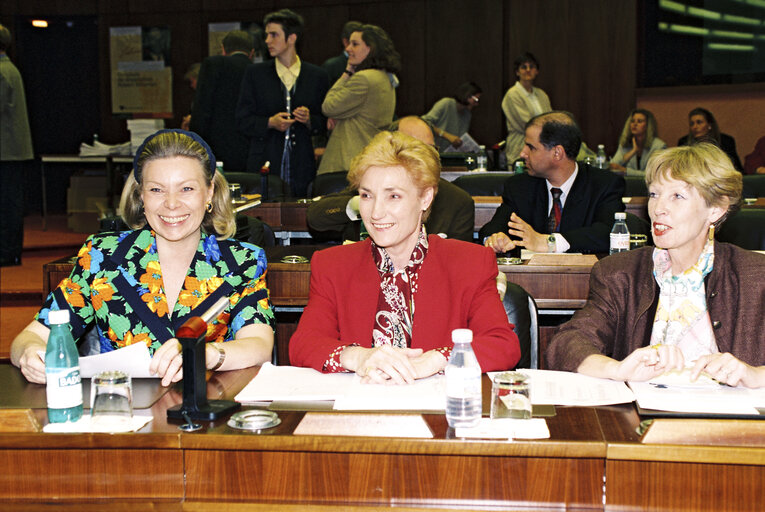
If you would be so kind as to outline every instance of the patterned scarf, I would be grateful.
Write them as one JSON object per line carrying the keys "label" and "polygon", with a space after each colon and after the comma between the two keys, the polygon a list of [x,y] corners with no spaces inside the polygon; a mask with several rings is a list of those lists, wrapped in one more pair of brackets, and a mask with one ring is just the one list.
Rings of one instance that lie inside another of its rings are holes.
{"label": "patterned scarf", "polygon": [[406,266],[395,272],[393,263],[386,250],[372,243],[372,254],[381,278],[381,282],[375,324],[372,335],[373,339],[373,346],[391,345],[395,347],[404,348],[409,347],[411,343],[413,320],[415,309],[415,303],[414,299],[417,289],[419,269],[427,253],[428,245],[426,230],[422,226],[417,243]]}
{"label": "patterned scarf", "polygon": [[713,268],[714,258],[714,242],[708,239],[696,264],[678,276],[673,275],[668,251],[656,248],[653,253],[654,276],[660,288],[660,294],[652,331],[650,345],[665,344],[679,346],[687,363],[692,362],[701,356],[719,352],[712,328],[706,302],[704,279]]}

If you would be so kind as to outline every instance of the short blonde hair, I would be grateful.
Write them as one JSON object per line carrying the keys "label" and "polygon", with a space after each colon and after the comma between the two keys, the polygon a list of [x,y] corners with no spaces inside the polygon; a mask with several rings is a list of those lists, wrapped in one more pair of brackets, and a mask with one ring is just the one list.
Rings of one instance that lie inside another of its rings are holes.
{"label": "short blonde hair", "polygon": [[227,181],[220,172],[213,171],[210,156],[202,145],[191,137],[177,131],[169,131],[154,136],[142,146],[140,154],[136,156],[134,168],[124,186],[120,202],[121,215],[126,224],[133,229],[142,229],[147,223],[143,208],[140,179],[146,164],[151,161],[164,158],[183,157],[190,158],[197,161],[204,176],[207,187],[213,185],[212,212],[206,212],[201,225],[205,232],[216,235],[220,239],[230,238],[237,230]]}
{"label": "short blonde hair", "polygon": [[[359,154],[353,158],[347,178],[352,188],[358,189],[363,176],[370,167],[403,167],[422,194],[425,188],[434,187],[434,197],[437,192],[441,169],[440,158],[436,149],[415,138],[400,132],[383,131],[377,134]],[[427,219],[430,208],[423,214],[423,220]]]}
{"label": "short blonde hair", "polygon": [[709,143],[699,143],[691,146],[681,146],[658,151],[652,155],[647,165],[645,179],[646,183],[649,188],[652,182],[667,177],[687,183],[697,190],[708,206],[718,206],[726,208],[726,212],[714,225],[719,226],[726,218],[740,207],[742,197],[743,181],[741,173],[735,170],[729,157],[718,147]]}

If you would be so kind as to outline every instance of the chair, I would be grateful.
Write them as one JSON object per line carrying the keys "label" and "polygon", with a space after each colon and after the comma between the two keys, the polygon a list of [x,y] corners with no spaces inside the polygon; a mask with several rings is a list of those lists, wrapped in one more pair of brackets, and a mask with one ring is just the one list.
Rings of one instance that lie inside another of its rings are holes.
{"label": "chair", "polygon": [[737,212],[725,221],[720,228],[716,235],[716,239],[722,242],[728,242],[737,245],[742,248],[750,250],[765,250],[765,210],[757,209],[744,209]]}
{"label": "chair", "polygon": [[453,184],[461,188],[467,192],[472,196],[498,196],[502,195],[505,180],[511,175],[507,173],[487,172],[482,173],[469,174],[460,176],[453,181]]}
{"label": "chair", "polygon": [[234,238],[240,241],[249,243],[263,248],[276,246],[276,238],[272,227],[258,218],[254,218],[240,213],[236,215],[236,231]]}
{"label": "chair", "polygon": [[520,286],[514,283],[508,282],[503,304],[509,322],[515,326],[514,330],[519,339],[521,350],[521,357],[516,367],[537,369],[539,360],[538,348],[539,344],[539,332],[537,306],[533,298]]}
{"label": "chair", "polygon": [[747,198],[752,198],[765,197],[765,175],[759,174],[761,175],[743,175],[743,196]]}
{"label": "chair", "polygon": [[624,193],[626,197],[647,197],[648,195],[647,187],[645,182],[645,178],[641,176],[625,176],[625,193]]}
{"label": "chair", "polygon": [[[239,183],[243,194],[261,194],[262,177],[258,173],[238,172],[225,172],[226,180],[230,183]],[[288,195],[285,191],[284,181],[277,174],[268,174],[268,201],[283,201]]]}
{"label": "chair", "polygon": [[314,197],[323,196],[328,194],[342,191],[348,186],[347,175],[347,171],[340,171],[331,173],[317,174],[311,183],[308,188],[308,197]]}

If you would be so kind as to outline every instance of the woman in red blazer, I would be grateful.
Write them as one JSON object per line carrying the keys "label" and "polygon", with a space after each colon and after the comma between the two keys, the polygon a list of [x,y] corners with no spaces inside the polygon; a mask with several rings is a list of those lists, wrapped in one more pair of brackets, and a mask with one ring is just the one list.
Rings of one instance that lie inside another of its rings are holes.
{"label": "woman in red blazer", "polygon": [[367,381],[405,383],[437,373],[445,367],[452,346],[451,331],[457,328],[471,328],[474,334],[473,348],[484,372],[513,368],[520,356],[518,339],[508,321],[496,289],[497,264],[492,250],[476,245],[426,234],[423,225],[436,192],[440,169],[439,157],[434,148],[402,133],[380,132],[353,161],[347,180],[359,190],[361,218],[370,238],[364,241],[319,251],[312,257],[309,301],[290,343],[290,360],[293,365],[311,367],[324,372],[355,371]]}

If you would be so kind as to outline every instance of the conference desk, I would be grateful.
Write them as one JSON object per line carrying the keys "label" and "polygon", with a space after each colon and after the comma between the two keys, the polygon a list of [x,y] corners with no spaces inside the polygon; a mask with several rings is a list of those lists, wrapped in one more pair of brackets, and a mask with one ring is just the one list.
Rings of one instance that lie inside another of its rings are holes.
{"label": "conference desk", "polygon": [[[153,421],[135,434],[44,434],[34,427],[6,429],[0,437],[0,454],[4,462],[0,478],[0,505],[5,511],[23,503],[76,504],[89,511],[88,502],[112,500],[154,510],[223,510],[255,510],[244,506],[244,502],[256,502],[272,510],[310,510],[311,505],[326,504],[363,507],[434,507],[488,510],[527,509],[651,510],[758,510],[765,481],[765,442],[740,433],[751,431],[757,421],[703,420],[697,430],[727,430],[726,434],[678,440],[656,438],[649,444],[635,432],[641,420],[632,404],[606,407],[557,407],[555,415],[546,418],[551,438],[542,440],[474,440],[456,438],[441,413],[421,415],[434,436],[428,439],[338,435],[338,431],[321,435],[297,435],[294,431],[307,414],[304,410],[278,410],[282,424],[258,435],[230,428],[224,419],[203,423],[201,431],[184,433],[166,419],[166,409],[182,400],[174,387],[149,409]],[[211,374],[207,387],[208,397],[230,399],[258,372],[257,368]],[[30,411],[40,426],[48,421],[44,408]],[[484,376],[484,414],[488,405],[489,381]],[[379,413],[372,421],[385,422],[390,416]],[[365,417],[353,415],[347,417],[363,425]],[[22,412],[4,409],[0,415]],[[26,384],[38,393],[40,385]]]}

